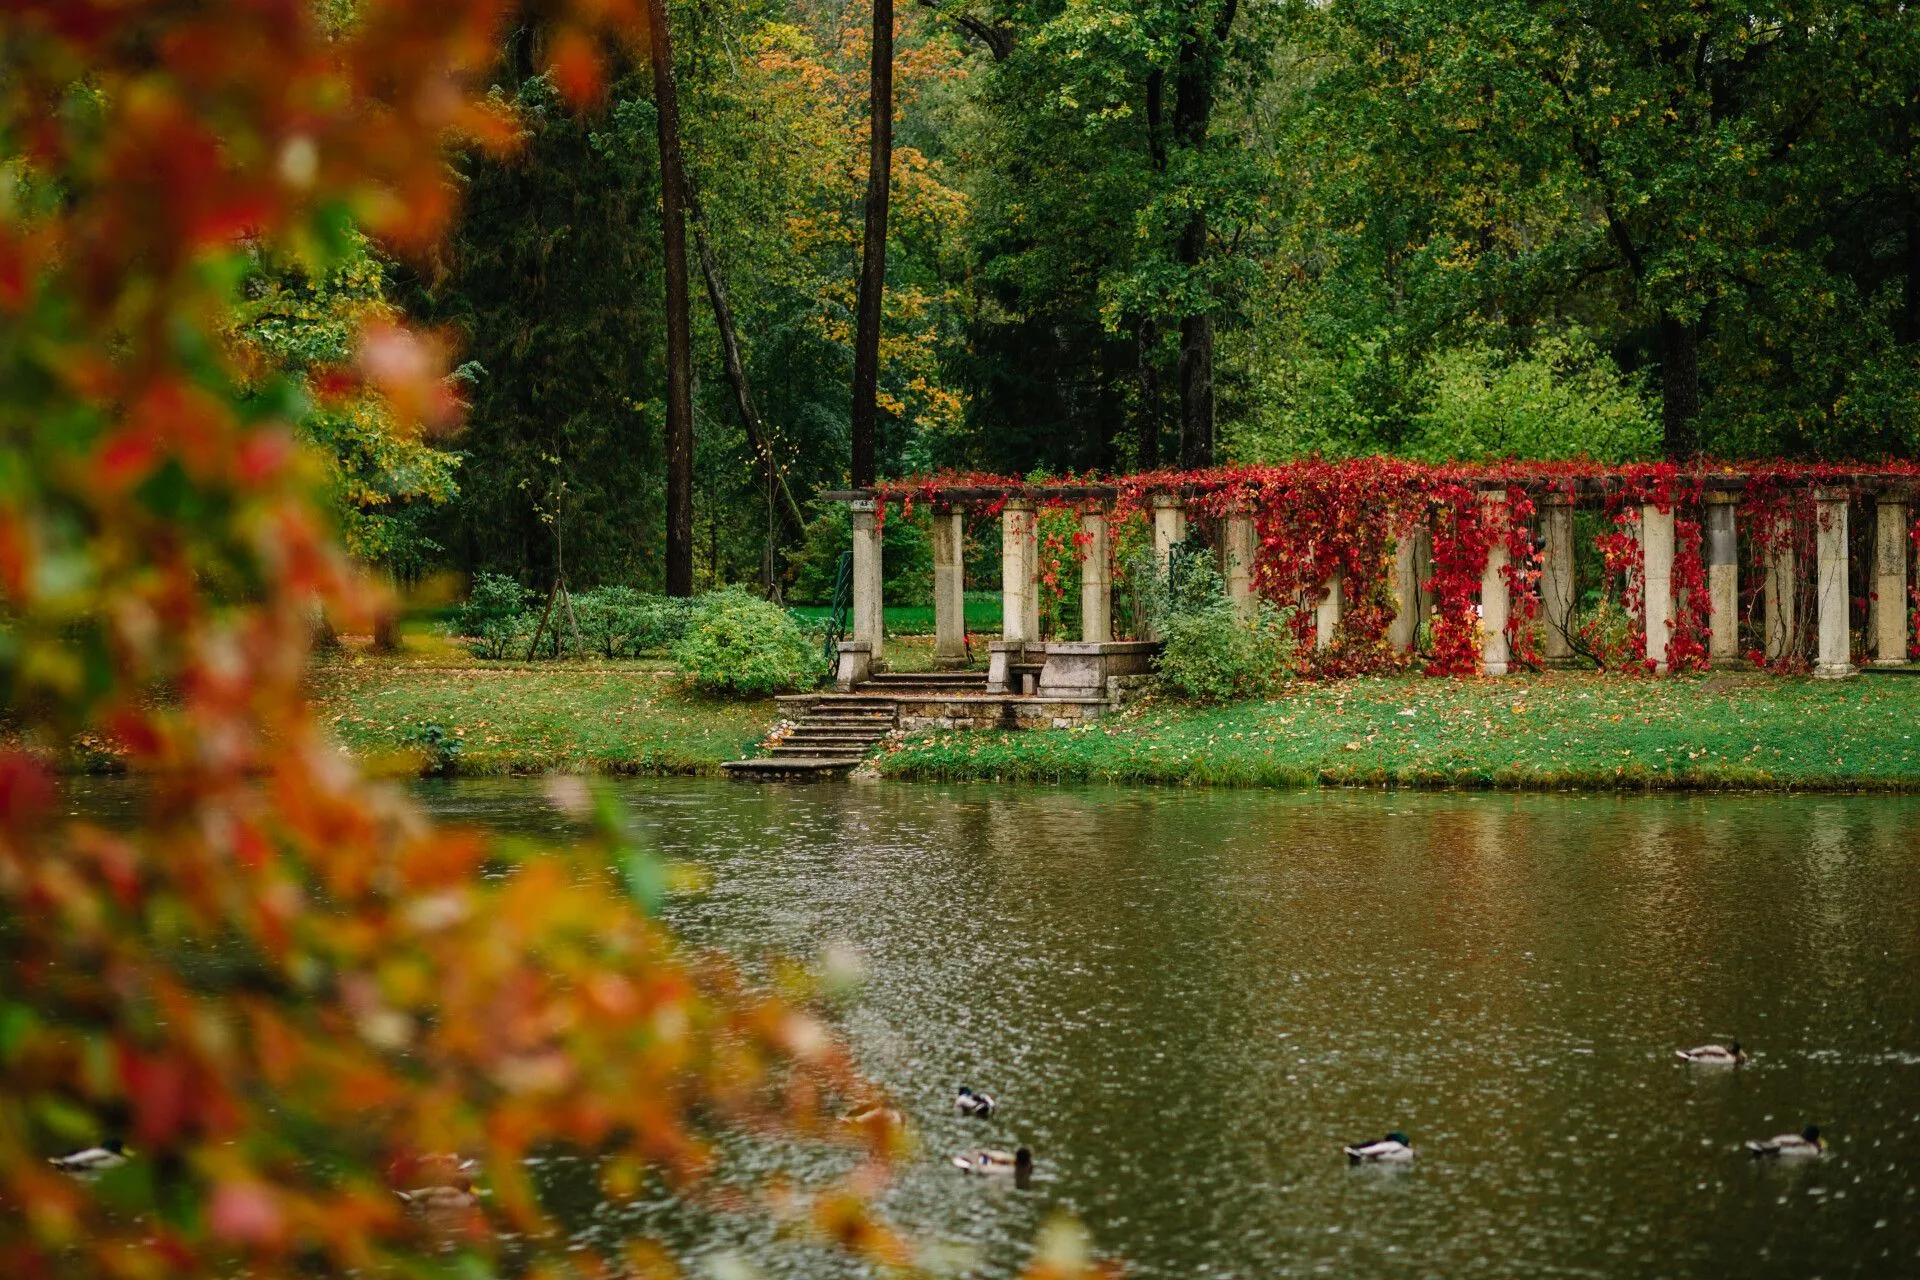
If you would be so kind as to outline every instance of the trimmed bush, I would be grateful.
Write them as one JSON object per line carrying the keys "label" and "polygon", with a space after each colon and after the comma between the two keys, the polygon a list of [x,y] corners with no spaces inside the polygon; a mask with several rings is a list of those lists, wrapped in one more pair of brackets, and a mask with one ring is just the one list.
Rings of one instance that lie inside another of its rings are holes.
{"label": "trimmed bush", "polygon": [[1200,553],[1174,557],[1172,580],[1156,598],[1157,630],[1166,643],[1157,663],[1161,684],[1170,693],[1201,703],[1221,703],[1265,696],[1292,671],[1297,647],[1290,621],[1291,613],[1260,600],[1252,621],[1238,619],[1210,554]]}
{"label": "trimmed bush", "polygon": [[786,611],[745,591],[731,587],[701,597],[688,630],[673,647],[673,657],[683,673],[702,691],[725,696],[766,696],[812,686],[820,677],[819,652]]}
{"label": "trimmed bush", "polygon": [[475,575],[468,600],[456,613],[455,624],[460,634],[470,639],[475,656],[495,660],[505,658],[531,627],[526,615],[530,594],[515,580],[507,576],[483,572]]}

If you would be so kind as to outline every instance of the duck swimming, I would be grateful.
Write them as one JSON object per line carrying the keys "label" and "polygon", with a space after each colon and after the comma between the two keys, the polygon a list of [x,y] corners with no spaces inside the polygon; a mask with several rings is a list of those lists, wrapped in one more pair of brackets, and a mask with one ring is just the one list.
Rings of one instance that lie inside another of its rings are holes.
{"label": "duck swimming", "polygon": [[963,1084],[959,1089],[955,1102],[956,1109],[963,1115],[984,1118],[991,1117],[997,1106],[996,1100],[990,1095],[983,1093],[976,1093]]}
{"label": "duck swimming", "polygon": [[1733,1040],[1724,1045],[1715,1043],[1675,1051],[1677,1056],[1688,1062],[1705,1065],[1739,1065],[1747,1060],[1738,1040]]}
{"label": "duck swimming", "polygon": [[1393,1131],[1381,1140],[1350,1145],[1343,1149],[1351,1164],[1370,1163],[1397,1163],[1410,1162],[1414,1157],[1414,1149],[1408,1137],[1399,1131]]}
{"label": "duck swimming", "polygon": [[120,1138],[108,1138],[98,1146],[76,1151],[64,1156],[51,1158],[49,1162],[52,1166],[65,1172],[74,1173],[96,1172],[125,1165],[129,1157]]}
{"label": "duck swimming", "polygon": [[1762,1140],[1749,1141],[1746,1145],[1751,1155],[1757,1158],[1803,1157],[1822,1155],[1827,1145],[1821,1137],[1818,1125],[1809,1125],[1799,1134],[1785,1134]]}
{"label": "duck swimming", "polygon": [[1031,1174],[1033,1162],[1030,1150],[1023,1146],[1013,1153],[995,1150],[982,1150],[952,1157],[952,1163],[966,1173],[984,1175],[1013,1175],[1023,1179]]}

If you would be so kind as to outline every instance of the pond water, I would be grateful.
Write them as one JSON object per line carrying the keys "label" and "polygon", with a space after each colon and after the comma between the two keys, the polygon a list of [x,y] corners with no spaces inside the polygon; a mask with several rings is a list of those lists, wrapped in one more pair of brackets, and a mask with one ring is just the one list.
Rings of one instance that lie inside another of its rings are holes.
{"label": "pond water", "polygon": [[[669,909],[682,934],[754,961],[853,946],[870,971],[843,1024],[865,1068],[906,1107],[924,1148],[888,1193],[889,1215],[919,1236],[973,1245],[979,1275],[1012,1276],[1052,1211],[1067,1207],[1138,1276],[1920,1276],[1920,800],[1901,798],[1547,796],[848,785],[793,787],[668,780],[619,785],[663,852],[708,869],[712,886]],[[526,832],[561,829],[536,782],[466,781],[422,789],[442,816]],[[773,1275],[839,1271],[813,1254],[774,1248],[749,1226],[716,1225],[684,1239],[689,1252],[739,1248]],[[963,1178],[944,1158],[972,1146],[1033,1148],[1039,1175],[1026,1191]],[[1748,1159],[1741,1143],[1817,1122],[1833,1142],[1825,1159],[1785,1165]],[[1410,1133],[1420,1154],[1408,1169],[1348,1168],[1340,1146],[1392,1129]],[[1675,1047],[1738,1036],[1754,1057],[1738,1070],[1689,1067]],[[959,1119],[950,1100],[962,1082],[998,1095],[1002,1113],[987,1123]],[[588,1239],[633,1220],[582,1206],[575,1227]]]}

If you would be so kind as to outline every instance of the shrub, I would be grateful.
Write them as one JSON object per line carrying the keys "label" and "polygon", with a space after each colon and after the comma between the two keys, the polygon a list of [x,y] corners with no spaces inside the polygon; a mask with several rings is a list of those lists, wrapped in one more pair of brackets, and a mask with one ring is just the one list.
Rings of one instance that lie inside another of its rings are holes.
{"label": "shrub", "polygon": [[527,613],[529,594],[515,579],[482,571],[476,574],[468,600],[457,612],[455,622],[460,634],[470,638],[475,656],[497,660],[506,657],[532,622]]}
{"label": "shrub", "polygon": [[1251,621],[1238,618],[1210,554],[1175,554],[1171,579],[1163,593],[1155,592],[1156,631],[1166,642],[1157,663],[1162,686],[1172,693],[1200,702],[1224,702],[1263,696],[1290,672],[1297,651],[1288,611],[1261,600]]}
{"label": "shrub", "polygon": [[736,696],[763,696],[803,688],[817,681],[820,669],[817,651],[786,611],[739,588],[728,588],[703,596],[685,633],[673,647],[674,660],[698,688],[709,693]]}
{"label": "shrub", "polygon": [[[696,611],[695,601],[647,594],[627,587],[601,587],[574,595],[574,609],[587,655],[607,658],[636,657],[646,652],[669,648],[684,635]],[[571,628],[562,626],[562,643],[572,649]]]}

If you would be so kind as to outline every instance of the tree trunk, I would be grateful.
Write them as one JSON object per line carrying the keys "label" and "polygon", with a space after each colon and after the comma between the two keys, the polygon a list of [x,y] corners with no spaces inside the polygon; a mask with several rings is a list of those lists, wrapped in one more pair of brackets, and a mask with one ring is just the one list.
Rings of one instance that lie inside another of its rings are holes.
{"label": "tree trunk", "polygon": [[881,333],[891,160],[893,31],[894,21],[892,0],[874,0],[870,86],[870,151],[862,266],[857,307],[851,422],[851,483],[856,487],[870,487],[877,478],[876,440],[878,353]]}
{"label": "tree trunk", "polygon": [[1676,460],[1692,457],[1698,452],[1694,421],[1699,412],[1700,396],[1698,365],[1698,325],[1664,316],[1660,324],[1663,442],[1665,457]]}
{"label": "tree trunk", "polygon": [[1158,364],[1158,324],[1153,318],[1143,321],[1138,334],[1139,402],[1137,423],[1136,468],[1143,471],[1155,470],[1159,465],[1160,405],[1161,400]]}
{"label": "tree trunk", "polygon": [[662,229],[665,253],[667,394],[666,414],[667,514],[665,584],[668,596],[690,596],[693,591],[693,429],[691,403],[690,334],[688,276],[685,249],[685,183],[681,156],[671,37],[663,0],[646,0],[662,180]]}
{"label": "tree trunk", "polygon": [[[1210,122],[1213,82],[1219,59],[1219,50],[1230,30],[1237,8],[1237,0],[1225,0],[1211,25],[1205,22],[1201,6],[1196,4],[1177,56],[1174,113],[1172,129],[1175,144],[1196,153],[1205,150]],[[1181,393],[1181,465],[1189,469],[1212,466],[1215,405],[1213,386],[1213,329],[1210,315],[1204,311],[1181,317],[1180,385]],[[1206,257],[1207,225],[1204,209],[1196,204],[1178,245],[1178,262],[1189,279],[1198,274]]]}
{"label": "tree trunk", "polygon": [[769,437],[764,432],[744,369],[728,292],[716,258],[706,234],[697,197],[692,204],[695,243],[709,300],[721,338],[723,361],[735,397],[736,409],[750,444],[762,461],[769,501],[790,541],[798,542],[804,535],[804,518],[780,469]]}

